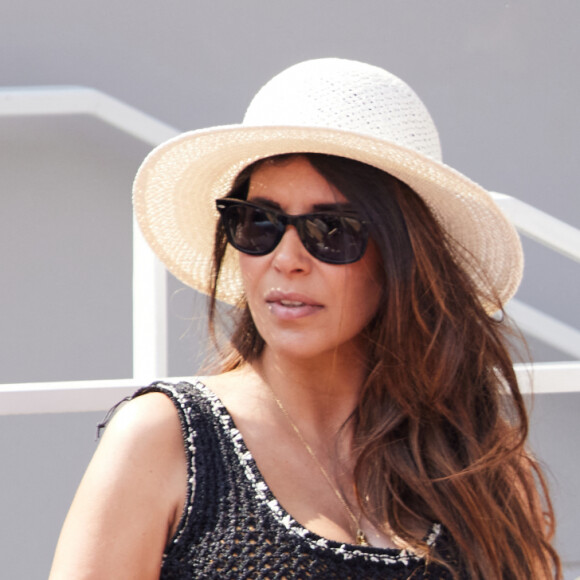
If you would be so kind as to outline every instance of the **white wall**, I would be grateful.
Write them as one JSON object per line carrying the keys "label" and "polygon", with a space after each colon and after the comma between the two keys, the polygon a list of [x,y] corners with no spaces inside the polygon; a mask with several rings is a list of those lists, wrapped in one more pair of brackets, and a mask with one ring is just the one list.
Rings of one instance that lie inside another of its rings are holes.
{"label": "white wall", "polygon": [[[273,74],[300,59],[322,56],[340,56],[364,60],[387,68],[406,79],[427,103],[441,132],[445,160],[488,188],[514,195],[580,228],[577,167],[580,150],[579,78],[578,71],[580,3],[543,0],[512,2],[489,0],[365,0],[358,2],[327,0],[296,0],[286,3],[263,0],[184,1],[167,4],[150,1],[23,0],[2,7],[0,53],[4,55],[0,81],[5,86],[80,84],[96,87],[182,129],[238,122],[253,92]],[[0,382],[120,378],[131,375],[131,237],[130,186],[135,170],[149,147],[88,117],[0,118]],[[45,577],[62,518],[94,445],[94,426],[100,414],[83,414],[0,417],[0,577],[30,579]],[[558,544],[569,565],[568,579],[580,575],[578,461],[580,394],[538,396],[533,417],[533,445],[549,467],[561,526]],[[518,297],[580,329],[580,312],[577,305],[580,267],[526,240],[526,275]],[[170,375],[187,375],[197,370],[205,344],[203,330],[203,299],[170,280]],[[565,355],[533,340],[532,347],[538,360],[564,360]]]}

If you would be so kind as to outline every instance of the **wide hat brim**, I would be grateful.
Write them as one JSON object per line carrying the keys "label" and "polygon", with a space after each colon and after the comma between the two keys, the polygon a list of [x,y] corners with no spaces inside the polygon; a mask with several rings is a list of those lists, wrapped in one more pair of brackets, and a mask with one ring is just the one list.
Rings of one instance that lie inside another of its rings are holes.
{"label": "wide hat brim", "polygon": [[[452,168],[413,150],[367,135],[323,127],[230,125],[184,133],[154,149],[143,162],[135,178],[133,193],[136,219],[148,243],[170,272],[185,284],[204,293],[210,293],[213,244],[218,216],[214,200],[227,194],[235,178],[245,167],[262,158],[289,153],[322,153],[350,158],[377,167],[406,183],[424,200],[449,236],[454,256],[474,281],[485,309],[492,314],[499,307],[495,297],[503,304],[513,296],[522,277],[523,255],[517,231],[485,189]],[[220,274],[217,298],[229,304],[237,304],[243,292],[236,252],[229,247]]]}

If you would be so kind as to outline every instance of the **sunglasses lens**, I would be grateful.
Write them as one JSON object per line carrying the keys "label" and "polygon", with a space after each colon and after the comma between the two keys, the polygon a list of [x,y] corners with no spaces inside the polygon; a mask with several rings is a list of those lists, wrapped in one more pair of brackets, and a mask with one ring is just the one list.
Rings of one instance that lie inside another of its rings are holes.
{"label": "sunglasses lens", "polygon": [[267,212],[255,207],[246,205],[233,205],[228,207],[224,215],[224,222],[229,240],[236,249],[245,253],[256,255],[262,255],[271,252],[279,241],[279,229],[269,216]]}
{"label": "sunglasses lens", "polygon": [[365,252],[367,240],[366,230],[361,222],[356,218],[347,216],[319,215],[314,214],[305,219],[301,229],[302,241],[309,252],[318,259],[327,263],[340,264],[351,263],[360,259]]}
{"label": "sunglasses lens", "polygon": [[347,215],[318,213],[290,216],[274,210],[269,210],[241,200],[218,200],[217,206],[220,211],[228,240],[236,249],[244,253],[254,255],[264,255],[272,252],[281,240],[288,224],[296,227],[302,243],[308,252],[317,259],[332,264],[347,264],[359,260],[365,252],[368,237],[366,228],[362,222],[355,217]]}

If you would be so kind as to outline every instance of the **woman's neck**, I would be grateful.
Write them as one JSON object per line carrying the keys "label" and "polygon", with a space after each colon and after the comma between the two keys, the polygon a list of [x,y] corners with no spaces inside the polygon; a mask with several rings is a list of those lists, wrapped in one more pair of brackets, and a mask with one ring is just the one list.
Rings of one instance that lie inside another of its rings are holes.
{"label": "woman's neck", "polygon": [[311,436],[324,437],[336,434],[345,423],[357,405],[359,395],[366,373],[364,364],[360,357],[346,357],[338,353],[330,353],[327,357],[314,360],[297,360],[279,355],[266,347],[259,360],[252,364],[254,370],[265,385],[282,403],[290,415],[305,429],[312,432]]}

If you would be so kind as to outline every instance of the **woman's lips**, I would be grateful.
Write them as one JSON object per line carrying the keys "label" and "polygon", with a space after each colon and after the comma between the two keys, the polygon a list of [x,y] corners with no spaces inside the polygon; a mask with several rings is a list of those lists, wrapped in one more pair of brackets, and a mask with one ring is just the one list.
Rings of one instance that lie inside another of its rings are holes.
{"label": "woman's lips", "polygon": [[265,298],[271,313],[281,320],[293,320],[312,315],[320,311],[324,307],[309,297],[300,293],[276,291],[269,291]]}

